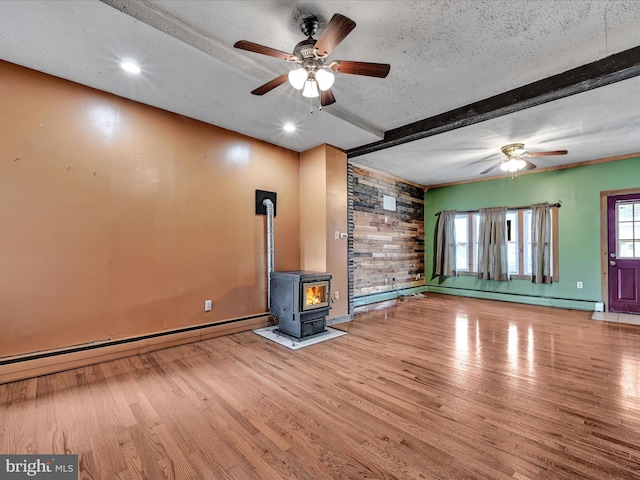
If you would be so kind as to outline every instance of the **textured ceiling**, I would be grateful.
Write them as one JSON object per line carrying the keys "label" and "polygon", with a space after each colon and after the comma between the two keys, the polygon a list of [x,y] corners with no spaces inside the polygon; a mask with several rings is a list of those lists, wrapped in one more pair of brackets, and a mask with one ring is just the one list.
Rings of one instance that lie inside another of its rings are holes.
{"label": "textured ceiling", "polygon": [[[75,1],[0,1],[0,58],[47,73],[300,151],[324,142],[348,150],[382,140],[384,132],[479,101],[595,61],[640,45],[640,3],[636,0],[555,0],[289,1],[133,1],[129,0]],[[569,149],[567,156],[535,158],[539,168],[579,162],[640,151],[639,129],[640,81],[637,77],[408,143],[354,157],[353,161],[427,186],[481,177],[479,172],[501,159],[500,146],[515,142],[525,143],[528,151]],[[285,61],[232,48],[241,38],[287,52],[304,37],[297,26],[301,16],[312,12],[321,19],[320,32],[336,11],[354,20],[358,27],[330,54],[330,59],[391,63],[391,72],[386,79],[338,74],[333,89],[337,103],[318,111],[286,83],[260,98],[248,92],[292,68]],[[119,61],[127,57],[136,60],[144,71],[136,78],[120,70]],[[295,122],[299,129],[292,135],[280,130],[284,122]]]}

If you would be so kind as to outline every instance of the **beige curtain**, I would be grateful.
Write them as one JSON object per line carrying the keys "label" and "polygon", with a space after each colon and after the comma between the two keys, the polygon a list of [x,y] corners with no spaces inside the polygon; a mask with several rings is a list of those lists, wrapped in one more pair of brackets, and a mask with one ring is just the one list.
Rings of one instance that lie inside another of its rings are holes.
{"label": "beige curtain", "polygon": [[456,251],[455,222],[456,210],[449,210],[440,213],[437,224],[436,237],[436,258],[434,271],[435,275],[452,276],[456,276]]}
{"label": "beige curtain", "polygon": [[548,203],[532,204],[531,234],[532,236],[532,282],[552,284],[551,259],[551,208]]}
{"label": "beige curtain", "polygon": [[508,281],[506,222],[507,207],[497,207],[495,208],[479,209],[478,266],[478,278],[486,280]]}

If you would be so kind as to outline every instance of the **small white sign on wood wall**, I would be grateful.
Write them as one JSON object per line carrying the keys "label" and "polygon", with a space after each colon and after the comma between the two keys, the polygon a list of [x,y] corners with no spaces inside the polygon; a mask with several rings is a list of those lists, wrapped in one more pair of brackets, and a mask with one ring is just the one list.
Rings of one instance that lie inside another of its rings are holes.
{"label": "small white sign on wood wall", "polygon": [[383,196],[383,209],[386,210],[392,211],[396,211],[396,198],[392,196],[384,195]]}

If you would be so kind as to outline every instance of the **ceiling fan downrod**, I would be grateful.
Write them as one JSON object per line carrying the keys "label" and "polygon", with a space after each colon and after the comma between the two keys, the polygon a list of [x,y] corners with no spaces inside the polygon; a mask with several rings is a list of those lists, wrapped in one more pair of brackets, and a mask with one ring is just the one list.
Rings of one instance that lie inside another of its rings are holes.
{"label": "ceiling fan downrod", "polygon": [[299,23],[299,27],[303,34],[309,38],[311,38],[316,34],[319,23],[317,18],[314,14],[310,14],[302,17]]}

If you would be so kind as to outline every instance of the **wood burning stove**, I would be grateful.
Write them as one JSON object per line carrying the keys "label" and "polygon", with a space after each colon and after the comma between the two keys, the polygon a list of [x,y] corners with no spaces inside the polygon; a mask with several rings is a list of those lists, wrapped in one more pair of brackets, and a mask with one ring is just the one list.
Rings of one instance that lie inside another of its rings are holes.
{"label": "wood burning stove", "polygon": [[270,283],[270,313],[275,316],[279,324],[278,328],[280,332],[299,339],[325,332],[326,318],[330,309],[330,288],[331,274],[326,273],[297,270],[299,271],[272,272]]}

